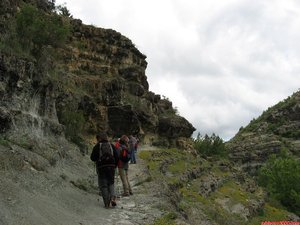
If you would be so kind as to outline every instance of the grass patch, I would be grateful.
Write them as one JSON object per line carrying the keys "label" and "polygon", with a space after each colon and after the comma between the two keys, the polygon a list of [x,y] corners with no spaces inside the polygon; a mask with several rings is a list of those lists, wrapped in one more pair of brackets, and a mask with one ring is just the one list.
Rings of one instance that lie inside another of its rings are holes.
{"label": "grass patch", "polygon": [[160,218],[156,219],[153,224],[154,225],[176,225],[175,219],[176,221],[177,215],[174,213],[171,212],[165,215]]}
{"label": "grass patch", "polygon": [[143,151],[139,152],[138,156],[143,160],[146,160],[147,161],[151,159],[151,151]]}
{"label": "grass patch", "polygon": [[285,210],[276,208],[267,203],[264,207],[260,215],[250,220],[248,224],[250,225],[254,225],[261,224],[261,222],[268,221],[284,221],[288,219],[288,212]]}
{"label": "grass patch", "polygon": [[179,174],[184,172],[189,166],[187,161],[186,161],[180,160],[182,161],[177,161],[176,163],[172,164],[168,167],[168,171],[175,174]]}
{"label": "grass patch", "polygon": [[3,137],[0,136],[0,145],[7,147],[10,147],[9,143],[11,143]]}
{"label": "grass patch", "polygon": [[199,202],[206,205],[210,204],[210,203],[209,199],[204,197],[199,194],[198,194],[196,190],[192,190],[194,189],[193,186],[190,188],[184,187],[180,189],[180,193],[182,194],[183,198],[184,199],[190,203],[195,202]]}
{"label": "grass patch", "polygon": [[223,196],[229,196],[232,201],[237,202],[243,204],[243,205],[247,205],[249,197],[248,195],[249,193],[242,191],[240,186],[235,183],[232,181],[228,181],[217,191],[214,197]]}
{"label": "grass patch", "polygon": [[234,215],[227,211],[213,200],[212,198],[208,197],[204,197],[199,194],[195,191],[193,186],[192,186],[188,188],[182,188],[181,187],[180,192],[182,195],[182,199],[178,206],[180,207],[178,208],[186,213],[184,214],[189,214],[190,210],[194,211],[196,210],[200,212],[203,212],[206,217],[215,222],[217,222],[217,224],[237,225],[244,225],[246,224],[244,220],[238,215]]}

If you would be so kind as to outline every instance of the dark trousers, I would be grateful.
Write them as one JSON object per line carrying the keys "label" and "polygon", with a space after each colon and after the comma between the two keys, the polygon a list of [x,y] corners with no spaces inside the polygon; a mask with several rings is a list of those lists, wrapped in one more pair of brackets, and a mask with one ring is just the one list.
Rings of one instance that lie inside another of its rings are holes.
{"label": "dark trousers", "polygon": [[104,204],[107,208],[109,206],[111,199],[115,196],[114,189],[114,184],[115,168],[113,167],[105,167],[97,169],[98,178],[98,182],[99,188],[101,192],[103,199]]}

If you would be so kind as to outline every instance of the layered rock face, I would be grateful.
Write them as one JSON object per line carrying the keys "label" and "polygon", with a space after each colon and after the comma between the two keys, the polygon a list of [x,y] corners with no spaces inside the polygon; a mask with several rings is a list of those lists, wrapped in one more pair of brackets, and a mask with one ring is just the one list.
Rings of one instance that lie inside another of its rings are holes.
{"label": "layered rock face", "polygon": [[245,169],[253,172],[263,163],[268,159],[271,154],[278,154],[283,151],[288,151],[288,153],[295,155],[299,157],[300,153],[300,147],[299,143],[300,137],[300,90],[288,98],[267,110],[259,117],[255,120],[251,121],[247,127],[241,128],[237,135],[231,140],[227,144],[230,151],[230,158],[237,162],[242,163]]}
{"label": "layered rock face", "polygon": [[[56,53],[43,61],[34,59],[18,57],[13,54],[1,53],[0,58],[0,69],[1,75],[0,86],[1,98],[0,117],[1,123],[0,132],[24,133],[33,134],[37,136],[60,135],[64,133],[64,125],[67,126],[67,116],[82,117],[83,128],[77,132],[85,136],[93,135],[100,131],[106,131],[112,136],[119,136],[123,134],[134,134],[153,142],[159,143],[159,139],[163,139],[163,143],[168,146],[176,142],[177,137],[190,137],[195,129],[187,120],[176,114],[171,102],[149,91],[149,86],[145,72],[147,64],[145,55],[141,53],[128,38],[113,30],[97,28],[92,26],[83,25],[80,20],[69,19],[72,32],[66,45],[60,48],[53,49]],[[1,21],[14,16],[21,1],[11,1],[11,7],[2,7],[3,15]],[[46,4],[37,5],[38,1],[32,1],[39,7],[43,7],[43,10],[49,10]],[[5,22],[0,24],[4,26]]]}
{"label": "layered rock face", "polygon": [[123,134],[135,134],[141,136],[154,135],[168,140],[166,144],[169,145],[172,139],[182,137],[190,137],[194,130],[193,126],[186,120],[176,114],[171,102],[149,91],[149,86],[145,72],[147,64],[145,60],[146,56],[139,52],[128,38],[115,31],[83,25],[79,20],[72,20],[73,34],[67,48],[61,50],[63,56],[59,67],[64,73],[66,80],[62,89],[66,90],[68,85],[73,84],[73,90],[68,91],[67,97],[65,90],[60,102],[57,102],[57,108],[59,112],[67,105],[72,105],[75,110],[82,110],[87,120],[87,126],[86,128],[89,133],[94,133],[100,130],[106,130],[111,136],[119,136]]}

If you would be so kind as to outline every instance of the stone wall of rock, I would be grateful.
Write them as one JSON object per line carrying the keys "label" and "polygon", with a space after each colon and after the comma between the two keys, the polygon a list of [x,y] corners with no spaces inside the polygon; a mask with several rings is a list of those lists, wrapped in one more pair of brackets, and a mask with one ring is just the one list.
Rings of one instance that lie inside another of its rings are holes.
{"label": "stone wall of rock", "polygon": [[[63,134],[66,113],[74,112],[84,116],[85,123],[83,128],[77,132],[84,136],[94,135],[101,130],[106,131],[112,136],[119,136],[123,134],[133,134],[138,135],[142,138],[147,135],[152,135],[163,139],[166,146],[176,144],[176,139],[182,137],[190,137],[195,129],[186,119],[176,115],[171,102],[149,91],[149,86],[145,72],[147,65],[146,56],[140,52],[128,38],[113,30],[99,28],[82,24],[81,20],[68,18],[72,32],[65,46],[50,50],[55,51],[55,55],[45,56],[45,60],[17,56],[12,52],[8,54],[1,51],[0,62],[1,81],[0,85],[1,99],[0,117],[1,123],[1,133],[10,130],[22,130],[33,131],[37,134]],[[1,2],[0,8],[2,13],[0,17],[1,37],[10,31],[6,29],[7,20],[13,18],[21,6],[22,0],[14,0],[7,5]],[[51,1],[39,0],[29,0],[24,2],[33,4],[40,9],[51,13]]]}
{"label": "stone wall of rock", "polygon": [[[112,30],[83,25],[80,20],[72,20],[73,34],[67,47],[61,50],[63,57],[59,63],[61,70],[68,74],[67,78],[74,82],[75,93],[80,99],[80,108],[84,111],[89,123],[93,125],[92,133],[101,130],[107,130],[113,136],[119,136],[122,134],[135,134],[141,137],[148,134],[157,134],[161,137],[167,139],[167,145],[172,144],[170,140],[182,137],[190,137],[194,130],[193,126],[186,120],[176,114],[171,102],[149,91],[149,86],[145,72],[147,65],[146,56],[139,51],[130,40],[119,33]],[[102,123],[98,123],[96,115],[102,114],[98,111],[101,107],[104,114],[101,119]],[[73,105],[78,104],[77,100],[65,98],[62,102],[71,101]],[[66,105],[71,103],[57,103],[59,111]],[[85,107],[88,105],[93,107]]]}

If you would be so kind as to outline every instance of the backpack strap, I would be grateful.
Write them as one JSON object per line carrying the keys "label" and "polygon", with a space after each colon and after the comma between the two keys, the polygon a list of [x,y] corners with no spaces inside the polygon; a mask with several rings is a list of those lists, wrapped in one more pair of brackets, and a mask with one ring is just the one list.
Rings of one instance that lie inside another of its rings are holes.
{"label": "backpack strap", "polygon": [[100,141],[99,146],[99,162],[100,160],[102,155],[101,146],[102,148],[102,143]]}
{"label": "backpack strap", "polygon": [[111,150],[111,154],[114,155],[112,147],[110,143],[109,144]]}

